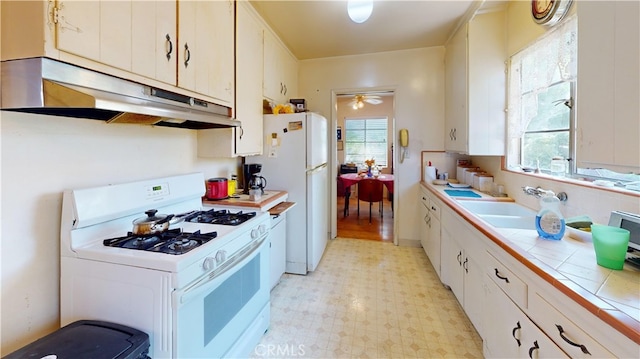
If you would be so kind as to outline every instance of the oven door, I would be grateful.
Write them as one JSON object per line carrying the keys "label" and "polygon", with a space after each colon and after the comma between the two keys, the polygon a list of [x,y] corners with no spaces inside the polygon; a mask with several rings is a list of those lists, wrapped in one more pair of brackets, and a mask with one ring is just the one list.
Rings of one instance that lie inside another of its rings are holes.
{"label": "oven door", "polygon": [[246,357],[257,344],[269,325],[269,254],[268,237],[264,236],[249,247],[243,250],[226,263],[182,289],[173,292],[174,319],[174,358],[217,358],[231,356]]}

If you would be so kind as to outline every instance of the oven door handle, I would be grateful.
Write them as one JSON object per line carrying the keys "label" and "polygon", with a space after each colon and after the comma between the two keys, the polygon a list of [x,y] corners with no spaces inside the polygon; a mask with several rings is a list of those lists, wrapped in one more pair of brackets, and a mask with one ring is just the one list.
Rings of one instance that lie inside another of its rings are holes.
{"label": "oven door handle", "polygon": [[256,251],[260,250],[262,245],[269,236],[264,235],[260,240],[252,242],[232,257],[228,261],[205,276],[184,288],[177,293],[180,303],[186,303],[205,289],[207,285],[228,271],[236,267],[237,264],[252,256]]}

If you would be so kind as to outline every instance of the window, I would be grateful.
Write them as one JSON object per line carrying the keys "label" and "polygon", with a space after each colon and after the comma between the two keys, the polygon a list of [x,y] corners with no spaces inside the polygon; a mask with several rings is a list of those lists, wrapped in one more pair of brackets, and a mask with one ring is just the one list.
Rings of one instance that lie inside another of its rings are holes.
{"label": "window", "polygon": [[387,167],[387,154],[388,148],[387,144],[388,130],[388,118],[382,118],[350,119],[345,119],[345,143],[344,150],[346,163],[350,163],[363,164],[366,159],[375,159],[376,166]]}
{"label": "window", "polygon": [[512,169],[529,168],[539,168],[545,172],[557,172],[557,167],[552,169],[552,158],[562,158],[568,171],[571,167],[569,159],[574,158],[575,89],[577,69],[577,19],[573,16],[555,29],[550,31],[529,47],[511,57],[509,72],[509,120],[507,166]]}

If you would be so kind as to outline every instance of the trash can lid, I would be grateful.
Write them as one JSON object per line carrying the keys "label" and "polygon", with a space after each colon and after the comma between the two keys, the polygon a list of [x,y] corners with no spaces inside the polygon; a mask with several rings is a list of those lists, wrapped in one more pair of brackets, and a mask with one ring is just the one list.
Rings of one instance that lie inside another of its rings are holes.
{"label": "trash can lid", "polygon": [[41,358],[45,357],[53,359],[72,358],[118,359],[145,358],[149,347],[149,339],[147,334],[136,329],[119,324],[101,321],[82,320],[70,324],[8,355],[6,359],[31,357],[36,358]]}

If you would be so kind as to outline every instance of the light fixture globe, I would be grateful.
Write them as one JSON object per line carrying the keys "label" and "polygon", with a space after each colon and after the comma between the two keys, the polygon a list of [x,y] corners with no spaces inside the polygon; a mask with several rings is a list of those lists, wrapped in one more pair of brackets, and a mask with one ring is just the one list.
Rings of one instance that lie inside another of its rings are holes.
{"label": "light fixture globe", "polygon": [[363,23],[369,18],[372,13],[373,5],[373,0],[347,0],[347,6],[348,14],[352,21],[356,23]]}

